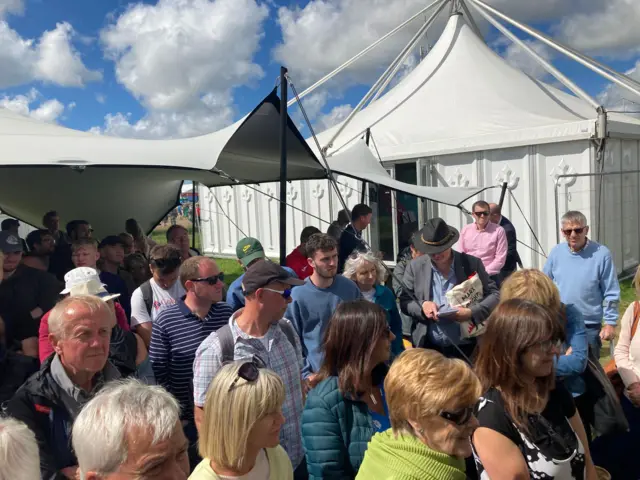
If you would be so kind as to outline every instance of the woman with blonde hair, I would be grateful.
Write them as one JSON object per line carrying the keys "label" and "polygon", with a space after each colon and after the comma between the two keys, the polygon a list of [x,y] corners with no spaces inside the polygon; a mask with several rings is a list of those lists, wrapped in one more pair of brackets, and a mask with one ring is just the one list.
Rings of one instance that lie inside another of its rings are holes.
{"label": "woman with blonde hair", "polygon": [[282,410],[285,394],[284,384],[278,375],[268,369],[261,369],[252,361],[243,361],[225,365],[215,376],[209,388],[204,409],[204,419],[200,430],[199,443],[199,452],[203,459],[190,476],[189,480],[214,480],[240,477],[255,480],[293,480],[293,469],[287,454],[279,444],[279,433],[284,420]]}
{"label": "woman with blonde hair", "polygon": [[385,381],[385,387],[392,429],[375,435],[369,445],[357,479],[383,478],[389,480],[465,480],[465,458],[472,455],[470,438],[478,424],[473,412],[481,393],[481,385],[476,375],[463,360],[450,359],[435,351],[418,348],[407,351],[400,355],[392,365]]}
{"label": "woman with blonde hair", "polygon": [[356,252],[347,259],[343,275],[356,283],[362,294],[364,299],[380,306],[386,311],[388,323],[396,339],[391,344],[392,359],[404,350],[402,330],[402,321],[394,294],[389,288],[383,285],[387,277],[387,273],[380,259],[371,252]]}
{"label": "woman with blonde hair", "polygon": [[475,364],[475,370],[481,382],[484,393],[478,408],[479,426],[473,435],[474,454],[481,480],[506,480],[536,478],[552,480],[597,480],[597,474],[591,458],[585,430],[570,393],[562,383],[556,383],[553,358],[560,353],[564,337],[562,325],[549,310],[534,302],[517,299],[511,299],[501,303],[490,316]]}
{"label": "woman with blonde hair", "polygon": [[540,270],[532,269],[524,269],[515,272],[503,283],[500,294],[501,301],[507,301],[516,298],[534,302],[547,308],[560,322],[564,326],[566,340],[561,349],[560,356],[556,358],[555,371],[556,377],[562,378],[567,389],[571,392],[586,429],[589,434],[589,426],[593,421],[593,409],[586,395],[586,385],[582,375],[586,368],[588,359],[588,342],[585,324],[581,312],[571,304],[562,304],[560,297],[560,292],[551,279]]}

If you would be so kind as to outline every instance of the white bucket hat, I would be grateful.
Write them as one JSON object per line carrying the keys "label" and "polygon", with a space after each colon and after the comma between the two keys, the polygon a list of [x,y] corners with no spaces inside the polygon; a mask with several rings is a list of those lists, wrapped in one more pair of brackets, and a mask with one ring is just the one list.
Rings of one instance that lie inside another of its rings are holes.
{"label": "white bucket hat", "polygon": [[104,302],[118,298],[121,294],[111,294],[105,289],[105,285],[100,280],[98,272],[94,269],[89,267],[79,267],[68,272],[65,276],[65,289],[60,293],[63,295],[69,294],[71,296],[88,295],[100,297]]}

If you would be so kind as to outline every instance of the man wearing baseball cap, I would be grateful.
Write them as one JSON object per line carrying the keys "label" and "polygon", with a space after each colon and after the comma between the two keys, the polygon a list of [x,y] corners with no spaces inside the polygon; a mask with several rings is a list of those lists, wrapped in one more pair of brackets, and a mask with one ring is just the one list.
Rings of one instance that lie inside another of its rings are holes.
{"label": "man wearing baseball cap", "polygon": [[[305,478],[306,468],[301,437],[301,418],[303,407],[303,385],[301,375],[303,360],[300,340],[291,323],[283,317],[290,301],[292,287],[303,285],[304,282],[290,275],[288,271],[267,259],[250,265],[243,277],[242,286],[244,293],[245,306],[231,316],[228,324],[208,336],[198,348],[193,366],[194,372],[193,382],[196,425],[202,420],[204,403],[209,385],[215,375],[226,362],[253,358],[258,365],[275,371],[284,382],[286,393],[282,411],[286,420],[280,432],[280,443],[286,451],[296,472],[294,478]],[[248,250],[256,243],[247,242]]]}
{"label": "man wearing baseball cap", "polygon": [[[236,254],[238,261],[245,271],[253,265],[266,259],[266,255],[263,247],[259,240],[251,237],[247,237],[240,240],[236,247]],[[226,301],[235,312],[240,309],[245,305],[244,296],[242,285],[244,276],[243,274],[233,282],[230,286],[226,296]],[[294,271],[288,267],[283,267],[293,278],[298,278]]]}
{"label": "man wearing baseball cap", "polygon": [[47,272],[46,272],[20,264],[23,254],[22,241],[16,234],[4,230],[0,235],[0,251],[4,253],[3,275],[0,279],[0,305],[1,313],[10,317],[14,315],[18,317],[26,313],[39,322],[42,315],[56,304],[59,292],[62,288],[57,279]]}

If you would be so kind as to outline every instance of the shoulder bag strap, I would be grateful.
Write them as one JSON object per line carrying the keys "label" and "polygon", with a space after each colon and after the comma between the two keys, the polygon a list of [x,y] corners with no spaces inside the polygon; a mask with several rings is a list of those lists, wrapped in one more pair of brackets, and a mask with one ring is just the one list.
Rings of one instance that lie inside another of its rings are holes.
{"label": "shoulder bag strap", "polygon": [[231,329],[228,323],[217,330],[216,333],[219,339],[222,357],[222,363],[223,365],[230,362],[233,362],[234,358],[234,342]]}

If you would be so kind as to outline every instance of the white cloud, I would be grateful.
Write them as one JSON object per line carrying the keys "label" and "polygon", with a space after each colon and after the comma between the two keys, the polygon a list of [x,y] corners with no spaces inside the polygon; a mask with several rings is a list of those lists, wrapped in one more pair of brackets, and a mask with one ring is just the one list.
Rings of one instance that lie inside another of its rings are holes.
{"label": "white cloud", "polygon": [[[614,84],[610,84],[599,94],[598,99],[604,106],[610,110],[615,110],[629,112],[635,112],[640,111],[640,96],[634,95],[633,93]],[[626,74],[636,81],[640,82],[640,60],[638,60],[635,67],[626,72]],[[637,116],[639,114],[633,114]]]}
{"label": "white cloud", "polygon": [[37,43],[32,39],[24,39],[3,20],[0,20],[0,63],[2,67],[0,71],[0,88],[4,88],[34,81],[40,81],[53,83],[63,86],[82,86],[89,82],[102,79],[100,72],[89,70],[83,63],[79,54],[72,44],[72,40],[75,34],[71,25],[65,22],[57,24],[54,30],[44,32]]}
{"label": "white cloud", "polygon": [[316,128],[318,133],[340,123],[346,119],[348,115],[352,112],[353,108],[351,105],[345,104],[346,105],[335,106],[330,112],[326,114],[320,115],[315,123]]}
{"label": "white cloud", "polygon": [[0,0],[0,19],[4,17],[7,14],[11,14],[20,15],[24,13],[24,0]]}
{"label": "white cloud", "polygon": [[[519,46],[504,37],[495,42],[494,46],[499,48],[506,45],[503,56],[507,62],[516,68],[537,79],[543,80],[549,76],[544,67],[527,52]],[[523,42],[542,58],[550,62],[554,59],[554,51],[549,47],[537,41],[529,40]]]}
{"label": "white cloud", "polygon": [[[0,98],[0,107],[5,108],[19,114],[31,117],[42,121],[54,123],[62,115],[65,110],[65,105],[56,99],[51,99],[40,103],[36,108],[32,108],[32,104],[38,100],[41,96],[40,92],[32,88],[28,93],[21,95],[17,95],[10,97],[6,96]],[[67,108],[71,109],[76,105],[72,102]]]}
{"label": "white cloud", "polygon": [[97,102],[101,104],[104,104],[106,101],[106,96],[103,94],[98,93],[95,97]]}

